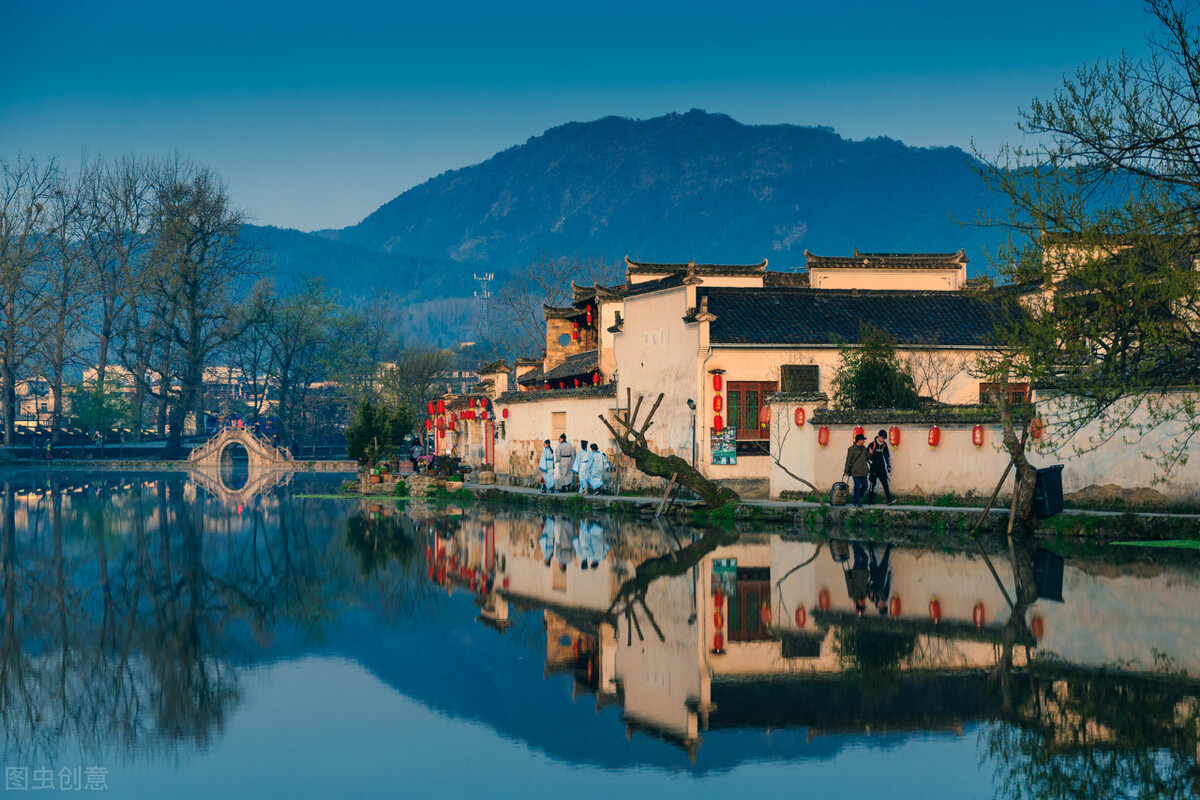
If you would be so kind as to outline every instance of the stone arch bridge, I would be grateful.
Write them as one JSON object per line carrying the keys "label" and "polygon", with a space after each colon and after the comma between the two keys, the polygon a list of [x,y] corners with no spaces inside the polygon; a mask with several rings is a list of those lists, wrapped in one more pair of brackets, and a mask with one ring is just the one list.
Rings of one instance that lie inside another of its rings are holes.
{"label": "stone arch bridge", "polygon": [[271,469],[292,464],[293,458],[286,449],[275,446],[249,428],[241,427],[229,427],[221,430],[206,442],[198,447],[194,448],[188,458],[188,466],[207,468],[220,468],[227,452],[236,445],[242,445],[249,457],[248,467],[252,470]]}

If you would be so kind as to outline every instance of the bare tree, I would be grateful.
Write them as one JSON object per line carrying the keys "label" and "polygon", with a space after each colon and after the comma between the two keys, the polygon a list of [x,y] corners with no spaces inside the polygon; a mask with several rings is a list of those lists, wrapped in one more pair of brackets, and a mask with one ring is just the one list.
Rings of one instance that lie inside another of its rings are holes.
{"label": "bare tree", "polygon": [[910,351],[902,360],[901,368],[913,378],[919,396],[929,397],[938,402],[944,402],[944,395],[957,379],[967,371],[967,365],[965,359],[948,355],[938,350],[931,343],[930,347]]}
{"label": "bare tree", "polygon": [[3,411],[4,441],[7,446],[14,443],[17,407],[16,383],[37,347],[38,318],[45,306],[46,260],[49,256],[50,238],[47,234],[50,215],[49,204],[61,188],[61,175],[56,161],[41,164],[36,159],[20,157],[12,163],[0,162],[0,405]]}
{"label": "bare tree", "polygon": [[50,248],[46,271],[43,318],[39,333],[39,359],[48,376],[53,402],[51,425],[53,439],[57,441],[64,408],[64,375],[67,369],[80,364],[80,348],[82,344],[83,319],[93,298],[97,284],[84,245],[94,238],[96,217],[88,208],[90,188],[95,183],[98,166],[84,161],[78,173],[63,181],[49,204],[48,233]]}
{"label": "bare tree", "polygon": [[[151,256],[151,284],[154,295],[170,302],[170,324],[163,329],[164,343],[177,350],[179,386],[177,401],[170,404],[167,454],[177,454],[180,449],[186,415],[194,412],[197,433],[203,426],[202,390],[205,367],[214,355],[240,333],[235,306],[240,290],[244,290],[255,269],[254,254],[238,237],[243,214],[233,208],[222,181],[208,168],[196,168],[176,157],[161,173],[156,187],[157,242]],[[172,392],[168,368],[160,375],[162,395]],[[164,365],[169,366],[170,358],[164,358]]]}
{"label": "bare tree", "polygon": [[494,344],[499,355],[527,353],[540,348],[544,345],[545,325],[542,304],[565,306],[572,301],[572,280],[581,287],[614,280],[616,269],[599,258],[583,259],[566,257],[554,259],[544,257],[539,260],[511,273],[494,294],[490,329],[481,333]]}

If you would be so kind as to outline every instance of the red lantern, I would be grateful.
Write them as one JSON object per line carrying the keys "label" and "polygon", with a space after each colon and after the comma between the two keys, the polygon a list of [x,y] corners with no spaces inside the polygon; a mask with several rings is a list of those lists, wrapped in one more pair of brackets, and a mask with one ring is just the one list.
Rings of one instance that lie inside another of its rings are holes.
{"label": "red lantern", "polygon": [[821,446],[826,446],[829,441],[830,435],[828,427],[824,426],[821,426],[818,431],[818,444]]}
{"label": "red lantern", "polygon": [[1044,431],[1044,426],[1043,421],[1039,418],[1036,417],[1031,420],[1029,429],[1031,438],[1036,441],[1042,438]]}
{"label": "red lantern", "polygon": [[470,407],[475,407],[477,403],[477,398],[471,398],[469,402]]}
{"label": "red lantern", "polygon": [[855,438],[861,435],[865,436],[865,429],[861,426],[855,426],[853,433]]}
{"label": "red lantern", "polygon": [[458,420],[457,414],[455,413],[451,413],[450,418],[450,422],[451,426],[455,425]]}
{"label": "red lantern", "polygon": [[723,606],[724,600],[724,596],[722,591],[718,589],[714,596],[714,604],[716,609],[720,610]]}
{"label": "red lantern", "polygon": [[433,401],[428,401],[428,412],[430,416],[433,416],[435,412],[435,406]]}
{"label": "red lantern", "polygon": [[769,605],[764,604],[760,608],[760,621],[763,626],[769,626],[771,622],[771,611]]}
{"label": "red lantern", "polygon": [[769,406],[764,405],[761,409],[759,415],[759,420],[761,428],[768,428],[771,418],[771,412]]}
{"label": "red lantern", "polygon": [[574,386],[575,388],[579,388],[581,384],[580,385],[580,381],[577,377],[574,380]]}
{"label": "red lantern", "polygon": [[712,378],[712,382],[713,390],[717,392],[721,391],[722,387],[722,378],[721,374],[713,374]]}
{"label": "red lantern", "polygon": [[589,327],[592,323],[593,317],[592,310],[591,306],[587,306],[586,311],[586,322]]}
{"label": "red lantern", "polygon": [[509,414],[509,410],[508,408],[504,408],[503,410],[502,408],[502,418],[507,419]]}
{"label": "red lantern", "polygon": [[800,606],[795,613],[795,619],[797,627],[805,627],[807,620],[807,613],[804,606]]}
{"label": "red lantern", "polygon": [[544,386],[545,391],[546,390],[550,390],[552,385],[548,382],[546,382]]}
{"label": "red lantern", "polygon": [[972,428],[972,442],[976,448],[980,448],[982,446],[984,439],[984,430],[982,426],[977,424]]}
{"label": "red lantern", "polygon": [[805,424],[806,416],[805,408],[797,407],[794,413],[794,418],[796,426],[801,427]]}
{"label": "red lantern", "polygon": [[942,617],[942,611],[940,602],[934,595],[929,602],[929,615],[932,622],[938,623]]}
{"label": "red lantern", "polygon": [[719,653],[723,652],[724,638],[722,632],[718,632],[714,635],[713,644],[713,651]]}
{"label": "red lantern", "polygon": [[930,429],[928,435],[928,443],[931,449],[936,448],[940,440],[940,430],[937,425],[933,425]]}
{"label": "red lantern", "polygon": [[973,608],[972,620],[977,628],[982,627],[985,621],[985,609],[982,601],[978,601]]}
{"label": "red lantern", "polygon": [[721,395],[718,394],[713,396],[713,410],[718,413],[722,411],[723,407],[723,401]]}
{"label": "red lantern", "polygon": [[894,618],[898,618],[901,613],[901,601],[898,596],[894,596],[890,603],[890,615]]}
{"label": "red lantern", "polygon": [[426,431],[431,431],[433,427],[432,419],[426,419],[425,424]]}
{"label": "red lantern", "polygon": [[579,325],[578,321],[574,321],[574,326],[573,337],[575,341],[579,341]]}
{"label": "red lantern", "polygon": [[819,591],[818,602],[819,607],[822,612],[827,612],[831,605],[831,596],[829,590],[825,588],[823,588]]}
{"label": "red lantern", "polygon": [[508,576],[504,576],[502,583],[504,589],[508,589],[510,584],[510,580]]}
{"label": "red lantern", "polygon": [[900,443],[901,435],[900,430],[897,426],[892,426],[889,431],[889,441],[892,447],[897,447]]}
{"label": "red lantern", "polygon": [[1035,614],[1032,618],[1030,624],[1030,631],[1034,638],[1038,640],[1043,639],[1045,632],[1045,624],[1042,616]]}
{"label": "red lantern", "polygon": [[445,400],[438,400],[437,405],[437,409],[439,414],[445,414]]}
{"label": "red lantern", "polygon": [[721,414],[716,414],[714,417],[713,428],[716,433],[721,433],[723,426],[723,420]]}
{"label": "red lantern", "polygon": [[724,618],[722,613],[718,610],[714,615],[713,623],[715,629],[720,630],[724,629]]}

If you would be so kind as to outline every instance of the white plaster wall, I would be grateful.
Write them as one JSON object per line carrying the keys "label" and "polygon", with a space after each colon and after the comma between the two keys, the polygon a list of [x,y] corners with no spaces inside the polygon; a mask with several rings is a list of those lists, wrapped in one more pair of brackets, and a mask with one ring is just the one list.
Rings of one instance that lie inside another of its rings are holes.
{"label": "white plaster wall", "polygon": [[959,269],[922,270],[918,269],[865,269],[861,268],[845,269],[822,267],[809,268],[811,287],[817,289],[844,289],[922,291],[949,291],[962,289],[966,278],[966,267]]}
{"label": "white plaster wall", "polygon": [[[902,425],[900,445],[891,448],[893,470],[891,487],[894,494],[935,494],[976,492],[990,495],[1009,460],[1000,443],[1000,425],[984,425],[984,444],[977,448],[972,443],[972,425],[938,425],[941,432],[939,445],[932,449],[926,444],[930,425]],[[824,493],[842,477],[846,453],[853,440],[854,425],[831,425],[829,444],[823,447],[818,444],[818,428],[809,421],[798,429],[794,423],[795,403],[779,403],[773,410],[774,425],[791,425],[781,450],[780,462],[794,473],[811,481]],[[776,497],[783,491],[808,491],[772,461],[771,468],[771,496]],[[869,438],[880,429],[890,429],[891,425],[864,424],[865,433]],[[805,408],[810,421],[813,408],[809,403]],[[1042,466],[1047,463],[1032,459],[1033,466]]]}
{"label": "white plaster wall", "polygon": [[[651,448],[662,454],[673,454],[692,462],[692,417],[686,400],[696,398],[697,354],[699,347],[699,326],[682,322],[687,310],[687,286],[676,289],[627,298],[625,302],[626,321],[623,332],[614,337],[618,380],[617,397],[620,407],[624,408],[628,389],[636,406],[638,395],[644,397],[638,420],[644,420],[659,393],[664,393],[664,398],[655,414],[653,424],[647,433],[647,441]],[[622,485],[661,484],[659,479],[647,479],[627,470],[622,479]]]}
{"label": "white plaster wall", "polygon": [[[1065,464],[1063,476],[1064,492],[1073,492],[1090,485],[1114,484],[1126,488],[1152,487],[1173,501],[1193,504],[1200,503],[1200,437],[1195,437],[1185,449],[1188,460],[1165,471],[1158,462],[1159,454],[1171,450],[1186,437],[1188,422],[1168,422],[1144,433],[1132,427],[1119,431],[1105,442],[1102,422],[1094,422],[1068,441],[1055,441],[1058,413],[1055,399],[1049,398],[1038,402],[1038,409],[1047,427],[1044,441],[1035,445],[1034,450],[1039,460]],[[1128,413],[1131,426],[1144,426],[1150,418],[1145,406],[1134,410],[1126,406],[1114,410],[1114,417]],[[1190,396],[1183,394],[1166,395],[1161,399],[1174,405],[1186,402]]]}

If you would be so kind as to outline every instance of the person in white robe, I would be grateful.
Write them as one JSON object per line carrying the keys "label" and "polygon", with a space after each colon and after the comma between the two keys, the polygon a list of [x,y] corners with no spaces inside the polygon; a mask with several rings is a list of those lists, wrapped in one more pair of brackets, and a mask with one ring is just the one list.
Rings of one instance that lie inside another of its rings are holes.
{"label": "person in white robe", "polygon": [[541,488],[542,492],[552,491],[554,484],[554,453],[549,439],[544,440],[544,447],[539,462],[538,469],[541,474],[542,486]]}

